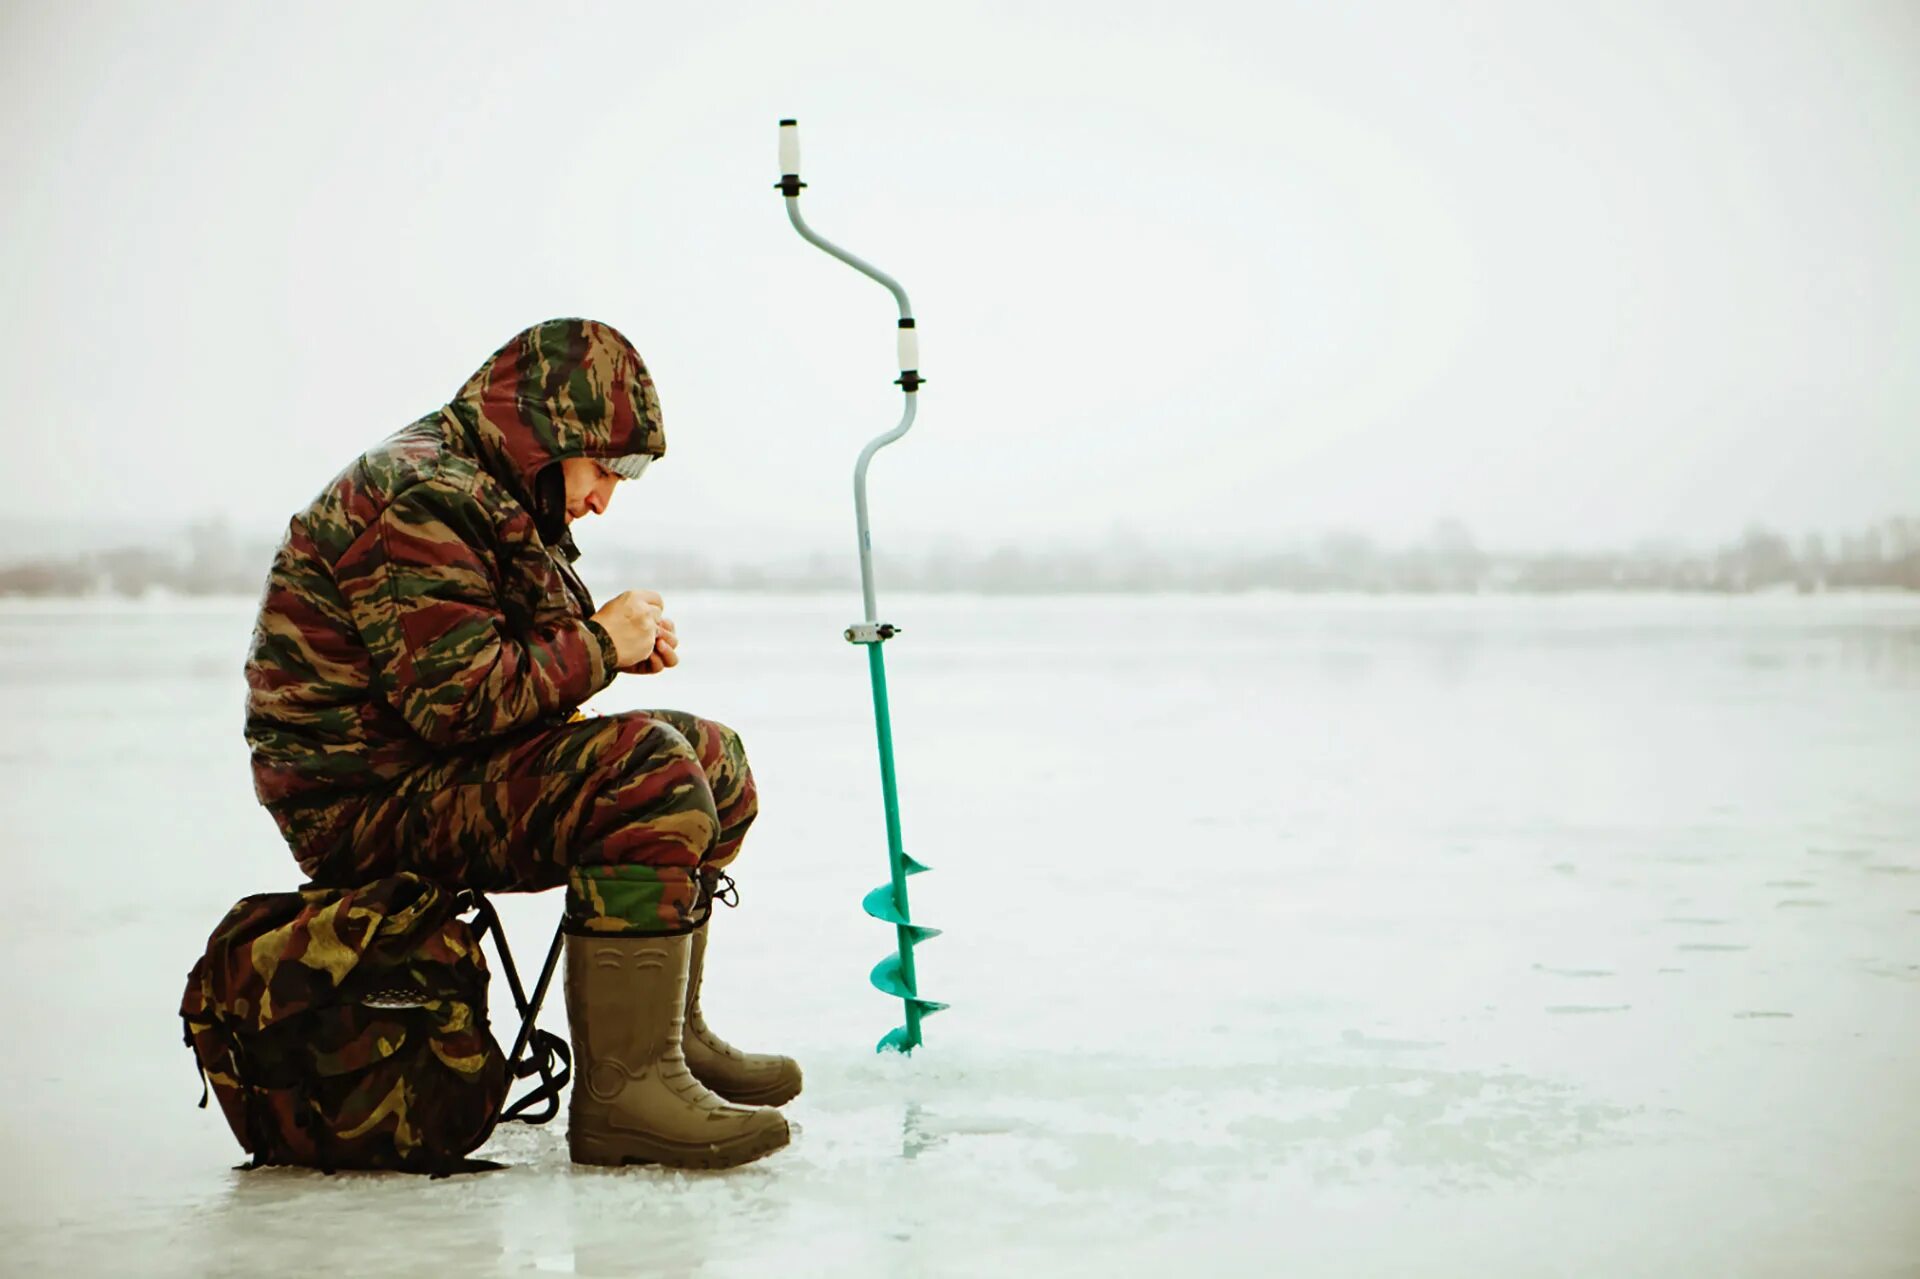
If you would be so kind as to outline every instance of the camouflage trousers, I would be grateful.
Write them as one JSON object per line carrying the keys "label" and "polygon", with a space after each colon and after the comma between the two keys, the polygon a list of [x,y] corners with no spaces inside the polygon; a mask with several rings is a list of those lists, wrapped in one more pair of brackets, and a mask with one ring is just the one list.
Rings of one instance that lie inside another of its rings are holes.
{"label": "camouflage trousers", "polygon": [[447,884],[493,891],[537,891],[565,884],[570,930],[660,934],[685,930],[693,923],[701,868],[720,869],[732,861],[757,810],[756,790],[739,735],[723,725],[677,711],[655,710],[613,714],[501,737],[417,770],[368,800],[329,849],[306,868],[316,881],[336,885],[358,884],[406,869]]}

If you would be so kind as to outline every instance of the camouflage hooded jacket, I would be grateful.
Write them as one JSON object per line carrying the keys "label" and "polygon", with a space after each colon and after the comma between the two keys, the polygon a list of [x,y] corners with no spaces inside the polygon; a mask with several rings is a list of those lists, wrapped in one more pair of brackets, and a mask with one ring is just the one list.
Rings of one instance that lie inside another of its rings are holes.
{"label": "camouflage hooded jacket", "polygon": [[540,498],[559,486],[558,459],[665,453],[665,441],[655,389],[637,352],[618,332],[598,322],[560,318],[523,331],[496,352],[442,409],[407,426],[354,461],[292,520],[270,572],[246,663],[248,694],[245,728],[257,797],[268,807],[297,856],[315,849],[368,792],[460,746],[566,714],[609,683],[617,669],[614,645],[604,629],[587,621],[593,602],[571,566],[574,551],[555,501]]}

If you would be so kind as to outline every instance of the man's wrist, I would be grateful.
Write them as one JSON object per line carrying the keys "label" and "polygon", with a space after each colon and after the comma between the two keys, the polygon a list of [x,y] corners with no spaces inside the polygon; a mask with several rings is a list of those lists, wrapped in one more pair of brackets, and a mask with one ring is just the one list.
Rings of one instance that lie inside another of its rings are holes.
{"label": "man's wrist", "polygon": [[614,674],[621,670],[617,646],[611,635],[601,623],[590,617],[585,619],[585,624],[598,646],[606,675],[602,683],[611,682]]}

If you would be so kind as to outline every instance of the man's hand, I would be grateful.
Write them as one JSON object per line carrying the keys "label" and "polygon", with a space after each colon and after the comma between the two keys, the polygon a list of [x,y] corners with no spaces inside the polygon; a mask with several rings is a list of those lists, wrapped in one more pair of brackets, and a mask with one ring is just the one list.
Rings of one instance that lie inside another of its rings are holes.
{"label": "man's hand", "polygon": [[652,591],[626,591],[611,599],[591,616],[605,629],[613,640],[620,669],[630,670],[649,660],[655,651],[663,618],[661,596]]}
{"label": "man's hand", "polygon": [[655,646],[649,657],[640,663],[626,669],[631,673],[652,674],[677,664],[677,633],[673,621],[663,616],[658,621]]}

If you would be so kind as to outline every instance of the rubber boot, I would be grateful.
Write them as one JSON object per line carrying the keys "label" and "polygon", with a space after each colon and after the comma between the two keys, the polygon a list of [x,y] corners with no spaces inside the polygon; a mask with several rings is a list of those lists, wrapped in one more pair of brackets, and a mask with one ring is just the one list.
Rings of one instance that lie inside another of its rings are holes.
{"label": "rubber boot", "polygon": [[700,991],[710,922],[692,932],[687,1004],[685,1012],[684,1053],[693,1075],[706,1087],[723,1098],[745,1105],[773,1107],[786,1103],[802,1090],[802,1074],[798,1063],[788,1056],[741,1052],[709,1030],[700,1011]]}
{"label": "rubber boot", "polygon": [[573,1162],[595,1165],[654,1163],[683,1168],[724,1168],[743,1164],[787,1145],[789,1124],[778,1111],[729,1105],[700,1084],[689,1071],[682,1046],[691,936],[588,936],[568,935],[565,991],[574,1049],[575,1079],[569,1109],[568,1143]]}

